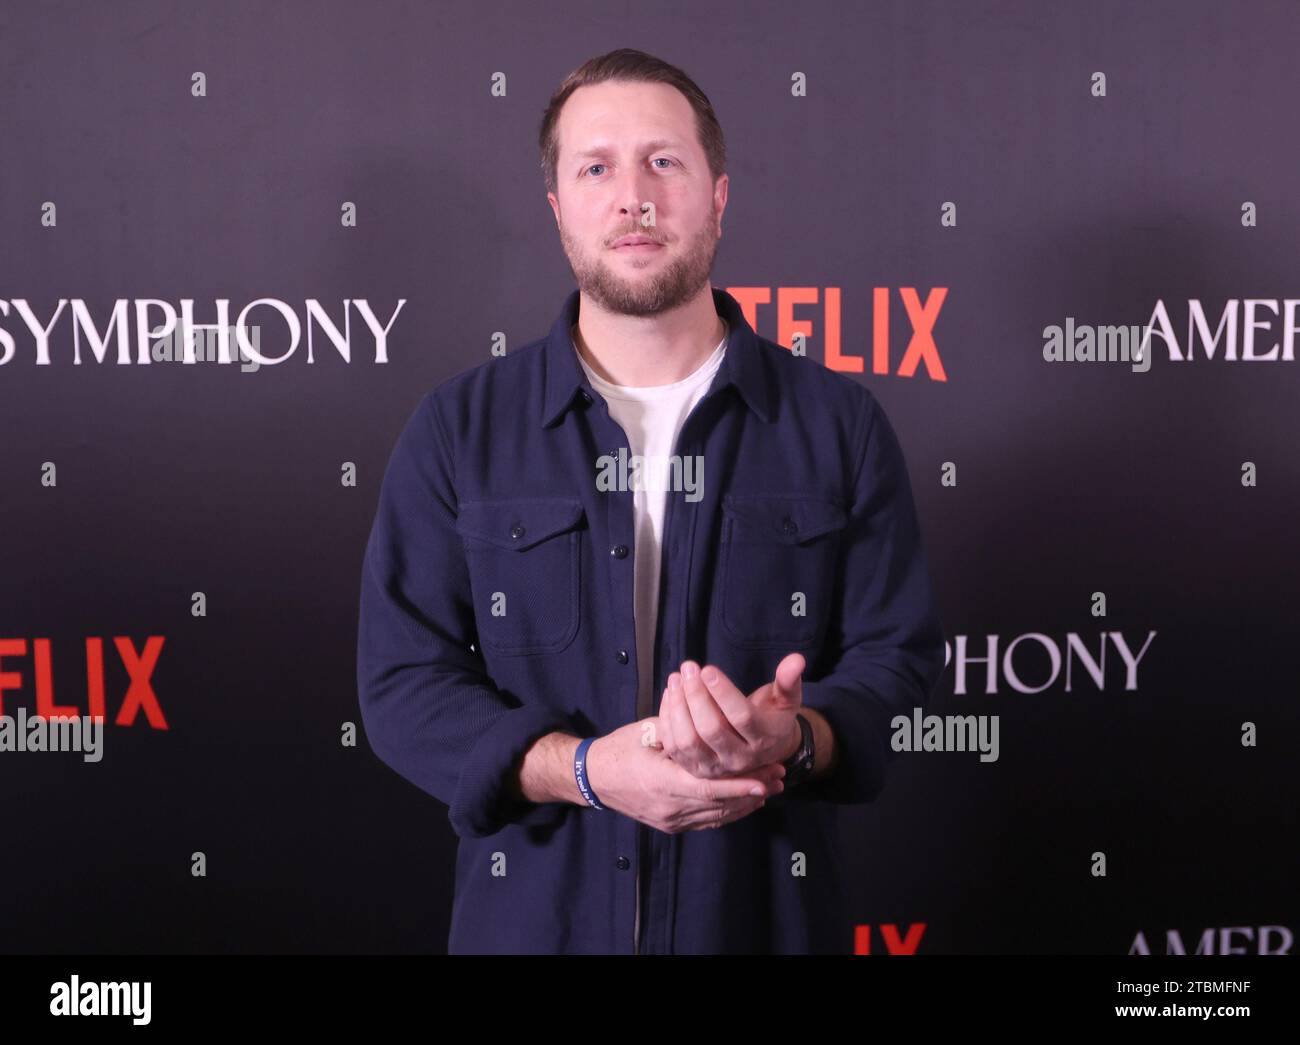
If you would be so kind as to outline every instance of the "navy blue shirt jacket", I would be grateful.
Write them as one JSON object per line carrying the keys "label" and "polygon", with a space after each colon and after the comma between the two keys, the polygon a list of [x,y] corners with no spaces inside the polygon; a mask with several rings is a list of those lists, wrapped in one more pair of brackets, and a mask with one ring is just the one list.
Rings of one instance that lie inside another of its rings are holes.
{"label": "navy blue shirt jacket", "polygon": [[[944,666],[943,639],[904,458],[894,431],[873,394],[852,379],[755,334],[732,295],[713,287],[714,306],[730,327],[725,355],[707,393],[684,422],[675,453],[703,457],[703,497],[667,493],[654,665],[637,664],[634,615],[633,490],[597,491],[598,457],[632,450],[579,364],[571,338],[581,299],[572,291],[548,336],[448,379],[422,397],[391,452],[363,562],[357,656],[360,709],[372,749],[396,772],[446,805],[458,842],[449,948],[450,953],[633,953],[637,874],[642,874],[641,953],[850,953],[854,931],[843,902],[839,806],[870,802],[883,788],[893,719],[925,704]],[[655,701],[684,658],[717,666],[746,694],[772,679],[777,662],[794,650],[806,655],[802,700],[829,720],[840,754],[833,774],[787,789],[756,812],[721,828],[665,834],[612,810],[559,802],[533,804],[509,797],[506,779],[534,741],[550,731],[599,736],[635,720],[638,671],[653,670]],[[504,593],[507,613],[493,615],[494,593]]]}

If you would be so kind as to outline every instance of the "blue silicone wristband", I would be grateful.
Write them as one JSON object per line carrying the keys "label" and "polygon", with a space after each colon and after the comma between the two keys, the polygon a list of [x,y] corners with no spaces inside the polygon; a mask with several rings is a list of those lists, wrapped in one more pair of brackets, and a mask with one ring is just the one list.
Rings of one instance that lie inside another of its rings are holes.
{"label": "blue silicone wristband", "polygon": [[607,808],[599,803],[589,783],[586,773],[586,758],[587,750],[596,738],[592,736],[581,741],[575,753],[574,766],[575,779],[580,792],[592,807],[601,810]]}

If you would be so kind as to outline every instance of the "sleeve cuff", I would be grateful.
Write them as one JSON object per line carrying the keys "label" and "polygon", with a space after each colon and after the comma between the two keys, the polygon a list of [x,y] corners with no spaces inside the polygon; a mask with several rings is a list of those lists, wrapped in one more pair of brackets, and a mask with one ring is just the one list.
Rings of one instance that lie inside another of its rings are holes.
{"label": "sleeve cuff", "polygon": [[874,800],[883,789],[887,764],[894,756],[887,741],[890,733],[889,712],[873,693],[845,688],[824,680],[802,683],[802,704],[819,712],[825,717],[834,735],[836,751],[836,764],[830,773],[798,784],[783,793],[793,800],[821,801],[845,804],[861,804]]}
{"label": "sleeve cuff", "polygon": [[574,732],[572,725],[565,716],[544,705],[526,705],[506,711],[477,740],[465,757],[448,816],[454,830],[463,837],[484,837],[495,833],[510,824],[538,825],[557,824],[576,806],[565,802],[534,803],[514,798],[505,792],[506,778],[537,739],[553,731]]}

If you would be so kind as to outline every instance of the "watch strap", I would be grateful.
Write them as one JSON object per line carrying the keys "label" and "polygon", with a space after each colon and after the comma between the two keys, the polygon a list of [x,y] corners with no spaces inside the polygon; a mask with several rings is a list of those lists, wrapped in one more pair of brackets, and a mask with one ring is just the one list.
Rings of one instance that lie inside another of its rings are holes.
{"label": "watch strap", "polygon": [[800,712],[796,717],[800,728],[802,740],[799,749],[782,764],[787,772],[784,781],[786,787],[797,785],[811,776],[815,762],[814,738],[810,721]]}

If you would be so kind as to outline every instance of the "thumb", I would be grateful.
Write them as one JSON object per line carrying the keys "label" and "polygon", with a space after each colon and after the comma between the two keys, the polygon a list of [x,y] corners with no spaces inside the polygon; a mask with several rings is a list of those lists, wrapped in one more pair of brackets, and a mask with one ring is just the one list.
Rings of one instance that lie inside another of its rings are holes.
{"label": "thumb", "polygon": [[771,699],[774,706],[786,709],[796,709],[802,705],[802,674],[806,667],[806,660],[801,653],[790,653],[777,666],[771,691]]}

